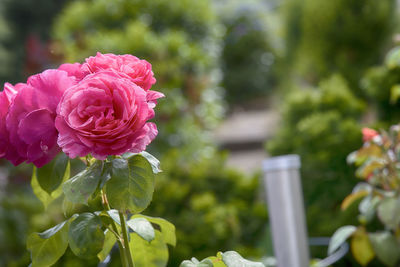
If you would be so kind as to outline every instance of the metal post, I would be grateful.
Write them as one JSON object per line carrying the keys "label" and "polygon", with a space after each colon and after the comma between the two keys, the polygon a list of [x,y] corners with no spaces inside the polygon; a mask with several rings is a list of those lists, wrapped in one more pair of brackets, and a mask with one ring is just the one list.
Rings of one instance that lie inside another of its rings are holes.
{"label": "metal post", "polygon": [[266,190],[273,241],[275,254],[277,261],[278,267],[309,267],[309,253],[305,220],[303,200],[299,170],[300,166],[300,157],[297,155],[285,155],[264,160],[263,164],[264,176],[264,183]]}

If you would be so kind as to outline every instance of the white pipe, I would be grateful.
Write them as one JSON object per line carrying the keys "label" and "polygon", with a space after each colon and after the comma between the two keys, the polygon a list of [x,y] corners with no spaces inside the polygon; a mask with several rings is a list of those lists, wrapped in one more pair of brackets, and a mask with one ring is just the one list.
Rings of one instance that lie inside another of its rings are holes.
{"label": "white pipe", "polygon": [[299,171],[300,165],[300,159],[298,155],[285,155],[264,160],[263,164],[264,176],[264,180],[269,210],[269,216],[271,225],[275,256],[277,260],[278,267],[309,267],[309,252],[304,210],[302,191]]}

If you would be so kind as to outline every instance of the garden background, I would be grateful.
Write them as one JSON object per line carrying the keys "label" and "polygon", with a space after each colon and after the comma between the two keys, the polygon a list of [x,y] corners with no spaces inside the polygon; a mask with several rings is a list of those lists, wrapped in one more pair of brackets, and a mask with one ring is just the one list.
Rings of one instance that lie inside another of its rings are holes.
{"label": "garden background", "polygon": [[[400,120],[400,105],[398,101],[400,76],[399,57],[393,56],[399,43],[399,6],[395,0],[335,0],[331,1],[309,0],[251,0],[246,1],[226,0],[113,0],[1,0],[0,8],[0,81],[16,83],[30,75],[65,62],[81,61],[97,52],[135,55],[152,63],[157,82],[154,89],[167,95],[160,102],[155,120],[159,128],[159,136],[148,149],[161,160],[163,172],[157,178],[154,199],[145,214],[166,218],[176,226],[178,243],[170,254],[169,266],[178,266],[181,261],[191,257],[204,258],[218,251],[235,250],[245,257],[257,259],[273,255],[269,231],[267,210],[262,189],[260,170],[239,170],[229,165],[229,150],[241,150],[233,145],[226,146],[216,141],[215,133],[226,120],[240,112],[266,110],[280,114],[275,133],[263,145],[266,155],[299,154],[302,160],[302,178],[309,236],[331,236],[338,227],[347,224],[357,224],[357,205],[341,212],[340,204],[359,180],[354,176],[355,168],[346,164],[346,155],[362,146],[361,127],[386,128]],[[52,204],[47,213],[33,194],[30,184],[31,165],[25,165],[15,168],[3,159],[0,166],[0,266],[27,266],[31,260],[25,245],[28,233],[46,229],[62,220],[62,199]],[[58,262],[59,266],[96,266],[96,261],[78,259],[70,251]],[[358,266],[350,254],[334,266]],[[326,247],[311,250],[314,259],[326,257]],[[377,259],[367,266],[383,266]],[[75,160],[73,167],[79,169],[79,162]]]}

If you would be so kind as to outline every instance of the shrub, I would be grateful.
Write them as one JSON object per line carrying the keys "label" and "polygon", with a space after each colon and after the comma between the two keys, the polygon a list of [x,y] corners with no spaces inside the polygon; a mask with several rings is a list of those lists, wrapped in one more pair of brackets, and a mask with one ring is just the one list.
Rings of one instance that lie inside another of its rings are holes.
{"label": "shrub", "polygon": [[51,54],[48,50],[48,43],[50,30],[53,20],[63,7],[68,0],[51,1],[53,0],[23,0],[19,1],[5,0],[0,2],[0,61],[3,63],[0,67],[0,80],[2,85],[6,81],[14,83],[23,79],[28,75],[41,71],[49,65],[53,59]]}
{"label": "shrub", "polygon": [[287,48],[287,66],[294,75],[313,83],[327,77],[333,72],[338,72],[348,80],[354,91],[358,86],[358,82],[366,69],[380,59],[383,49],[387,43],[393,28],[395,4],[393,0],[376,1],[372,0],[342,0],[330,1],[308,0],[304,1],[298,0],[289,0],[283,6],[282,10],[284,17],[286,50]]}
{"label": "shrub", "polygon": [[310,236],[330,234],[341,222],[341,218],[332,223],[332,218],[338,214],[338,204],[345,194],[354,184],[352,178],[352,170],[345,166],[345,161],[348,153],[360,145],[361,136],[358,121],[365,107],[364,103],[356,98],[350,91],[346,82],[341,76],[335,75],[321,82],[318,88],[302,88],[288,95],[283,106],[281,127],[273,139],[266,143],[267,150],[272,155],[278,155],[291,153],[300,154],[302,162],[301,171],[304,195],[308,212],[307,221]]}
{"label": "shrub", "polygon": [[226,100],[232,105],[242,105],[247,101],[255,99],[270,94],[274,85],[274,77],[273,66],[275,59],[275,53],[272,48],[271,41],[272,36],[265,19],[266,8],[262,6],[262,3],[254,4],[247,4],[246,7],[240,6],[231,7],[235,10],[231,12],[226,11],[226,2],[220,11],[226,31],[223,44],[221,59],[223,74],[223,84],[226,90]]}
{"label": "shrub", "polygon": [[367,96],[368,100],[375,111],[377,121],[379,126],[387,128],[390,125],[398,122],[400,115],[399,91],[400,77],[400,63],[398,59],[400,54],[400,47],[396,46],[387,55],[383,64],[378,66],[372,67],[368,69],[361,82],[361,86]]}
{"label": "shrub", "polygon": [[207,257],[212,251],[233,249],[247,256],[261,257],[265,249],[261,248],[261,243],[266,237],[267,212],[263,200],[259,198],[260,186],[258,175],[252,176],[246,176],[236,171],[224,167],[224,158],[216,155],[210,160],[203,160],[199,162],[192,162],[185,167],[176,167],[187,165],[180,159],[178,150],[172,150],[162,158],[162,168],[164,172],[160,174],[157,180],[153,203],[149,206],[149,215],[163,217],[175,224],[177,231],[177,245],[171,252],[169,266],[178,266],[180,262],[191,255],[197,258]]}
{"label": "shrub", "polygon": [[[329,249],[329,253],[334,252],[346,239],[350,238],[351,249],[352,254],[359,264],[363,266],[383,266],[396,266],[400,259],[399,255],[400,247],[397,236],[400,225],[399,209],[400,211],[399,188],[399,140],[400,127],[396,125],[391,127],[389,132],[381,131],[381,133],[371,129],[363,128],[364,140],[364,145],[359,149],[349,155],[348,159],[350,163],[354,163],[357,167],[356,176],[365,181],[358,184],[353,190],[344,200],[342,204],[342,209],[345,210],[350,207],[358,205],[359,213],[357,227],[352,225],[343,226],[336,231],[332,239]],[[374,259],[373,263],[369,264]]]}

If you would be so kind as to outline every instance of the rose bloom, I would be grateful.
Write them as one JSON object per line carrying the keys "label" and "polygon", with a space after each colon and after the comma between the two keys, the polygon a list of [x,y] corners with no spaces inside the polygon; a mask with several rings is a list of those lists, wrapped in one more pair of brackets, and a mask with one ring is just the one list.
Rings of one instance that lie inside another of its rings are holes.
{"label": "rose bloom", "polygon": [[89,74],[89,72],[87,71],[83,71],[82,68],[82,64],[78,63],[66,63],[59,66],[58,70],[62,70],[67,72],[69,76],[75,78],[77,82],[78,81],[82,80],[85,76]]}
{"label": "rose bloom", "polygon": [[142,60],[134,56],[128,54],[124,55],[104,54],[98,52],[96,56],[87,58],[85,63],[81,64],[77,63],[71,64],[67,63],[60,66],[59,69],[66,71],[72,76],[79,80],[90,74],[105,70],[112,70],[126,75],[137,85],[145,90],[149,90],[153,84],[155,84],[156,80],[153,73],[151,64],[145,60]]}
{"label": "rose bloom", "polygon": [[363,128],[362,131],[363,137],[363,141],[365,142],[372,141],[374,137],[379,135],[379,133],[373,129],[369,128]]}
{"label": "rose bloom", "polygon": [[109,155],[120,155],[126,152],[132,152],[137,153],[143,151],[150,142],[154,139],[158,132],[155,124],[146,121],[154,117],[154,109],[157,99],[164,96],[160,92],[146,91],[135,83],[128,75],[110,70],[101,70],[87,76],[77,84],[66,91],[58,106],[55,124],[59,133],[58,144],[67,155],[72,158],[92,154],[95,158],[103,160]]}
{"label": "rose bloom", "polygon": [[[18,158],[17,152],[15,148],[9,144],[9,136],[6,125],[6,117],[8,113],[9,107],[16,95],[20,87],[25,85],[21,84],[14,85],[15,87],[8,83],[5,83],[4,88],[2,92],[0,92],[0,157],[13,158]],[[12,163],[19,164],[24,160],[16,160]]]}
{"label": "rose bloom", "polygon": [[[4,109],[2,113],[1,135],[7,135],[7,144],[6,153],[2,155],[16,165],[26,161],[40,167],[46,164],[52,160],[60,150],[57,144],[57,138],[58,134],[55,126],[56,110],[59,102],[64,91],[76,83],[66,72],[58,70],[46,70],[43,73],[31,76],[28,80],[26,84],[17,84],[14,88],[11,84],[6,84],[5,92],[13,92],[12,98],[8,97],[9,105],[4,128]],[[4,102],[0,104],[1,108],[3,109],[7,106]]]}

